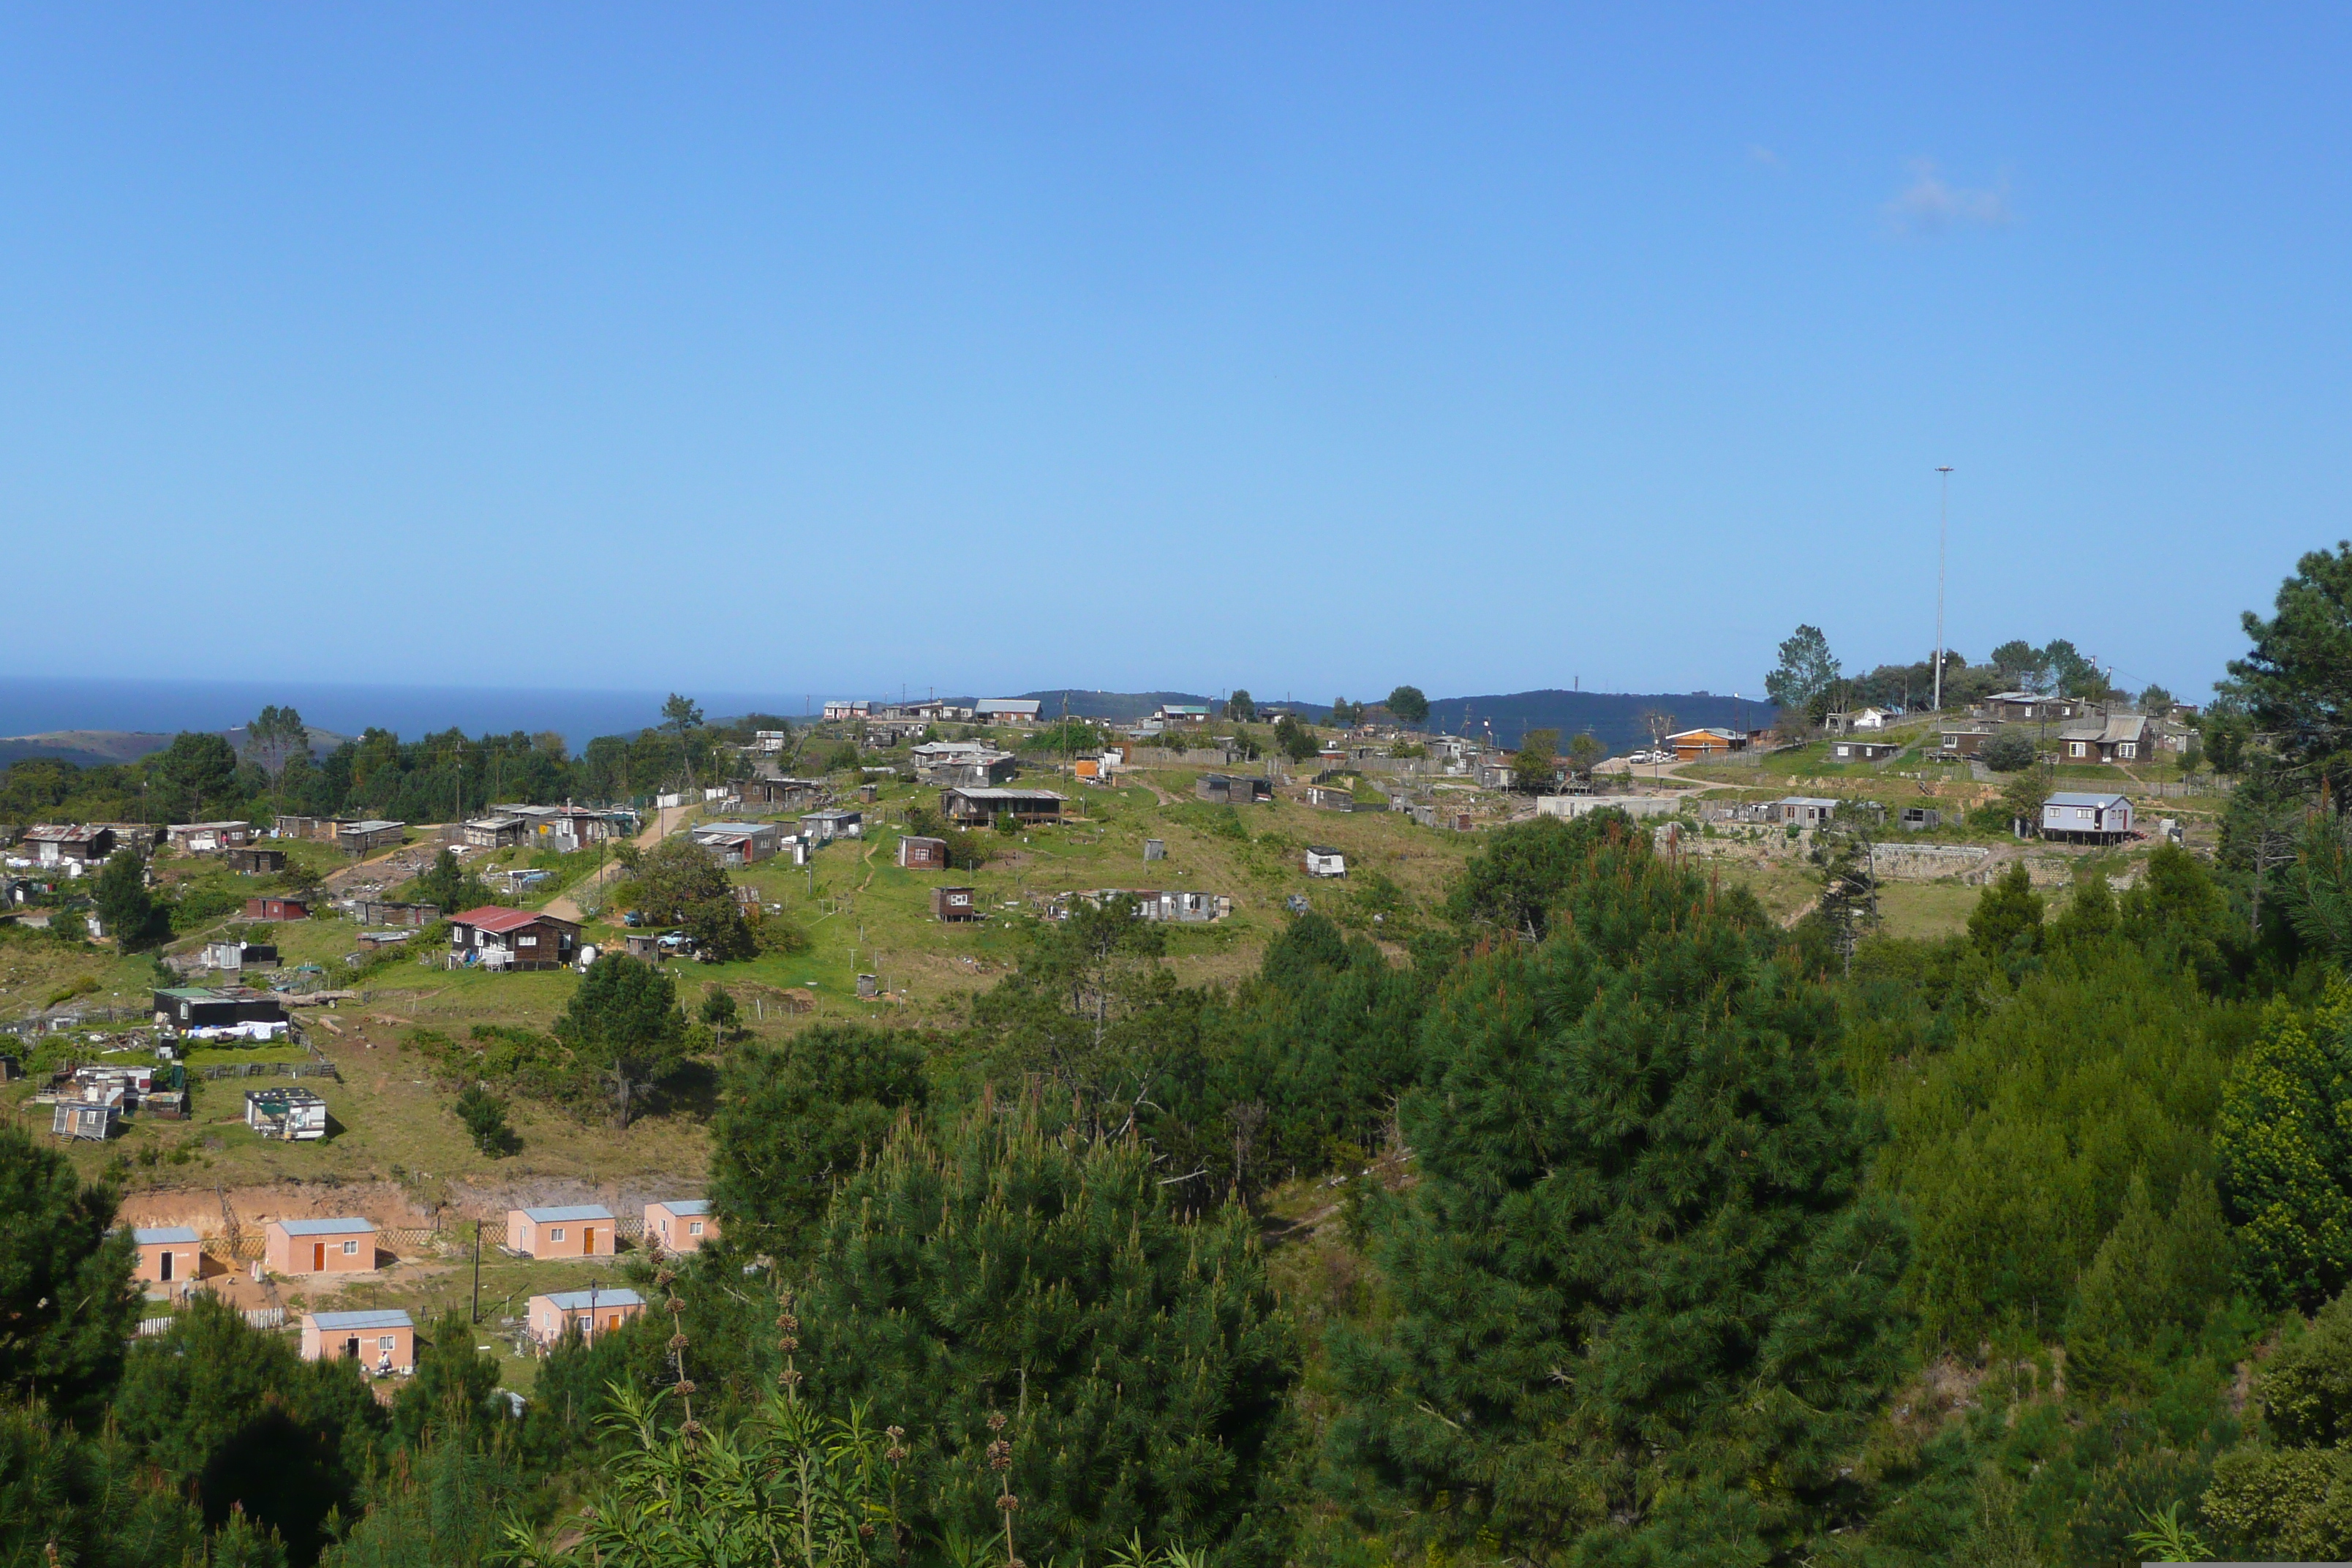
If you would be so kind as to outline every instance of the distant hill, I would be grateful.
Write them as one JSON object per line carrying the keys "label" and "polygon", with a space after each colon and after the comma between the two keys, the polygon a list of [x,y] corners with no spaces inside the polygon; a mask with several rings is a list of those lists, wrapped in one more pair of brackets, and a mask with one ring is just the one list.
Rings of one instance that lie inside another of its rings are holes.
{"label": "distant hill", "polygon": [[[0,769],[27,759],[50,759],[82,767],[127,763],[170,746],[172,734],[148,731],[75,730],[0,738]],[[311,726],[307,731],[315,756],[331,752],[351,737]],[[234,749],[243,752],[246,731],[240,727],[221,732]]]}
{"label": "distant hill", "polygon": [[1040,701],[1042,721],[1049,722],[1062,716],[1066,698],[1070,717],[1123,722],[1148,718],[1160,704],[1205,705],[1217,700],[1212,696],[1177,691],[1129,693],[1057,689],[1023,693],[1015,700]]}
{"label": "distant hill", "polygon": [[1666,694],[1599,693],[1549,689],[1526,692],[1444,699],[1432,702],[1428,729],[1451,733],[1463,733],[1465,726],[1483,735],[1490,730],[1496,744],[1515,749],[1527,730],[1545,727],[1559,731],[1563,741],[1587,730],[1616,753],[1648,744],[1650,737],[1641,717],[1651,710],[1671,715],[1673,730],[1708,727],[1758,729],[1771,726],[1776,710],[1769,702],[1703,693]]}

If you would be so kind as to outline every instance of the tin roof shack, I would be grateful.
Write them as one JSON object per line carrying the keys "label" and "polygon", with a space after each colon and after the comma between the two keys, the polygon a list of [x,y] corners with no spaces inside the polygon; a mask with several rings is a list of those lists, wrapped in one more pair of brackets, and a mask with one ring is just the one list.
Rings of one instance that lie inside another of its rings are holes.
{"label": "tin roof shack", "polygon": [[523,817],[508,815],[495,815],[467,821],[462,829],[462,841],[470,847],[492,850],[520,846],[528,837],[528,828]]}
{"label": "tin roof shack", "polygon": [[469,963],[478,963],[492,969],[527,971],[556,969],[571,963],[582,931],[581,925],[537,911],[485,905],[450,917],[452,953]]}
{"label": "tin roof shack", "polygon": [[782,828],[773,823],[713,822],[698,826],[690,834],[691,840],[723,867],[751,866],[776,855],[782,837]]}
{"label": "tin roof shack", "polygon": [[974,718],[982,724],[1026,726],[1036,723],[1040,717],[1041,704],[1038,700],[986,699],[973,704]]}
{"label": "tin roof shack", "polygon": [[288,858],[285,850],[275,848],[247,846],[227,849],[225,860],[230,872],[250,875],[267,875],[281,873],[286,869]]}
{"label": "tin roof shack", "polygon": [[1842,739],[1832,742],[1830,750],[1832,759],[1838,762],[1878,763],[1897,755],[1904,748],[1900,742],[1884,740]]}
{"label": "tin roof shack", "polygon": [[286,814],[276,816],[274,830],[277,837],[331,843],[336,842],[339,832],[358,819]]}
{"label": "tin roof shack", "polygon": [[1275,795],[1271,778],[1204,773],[1196,781],[1195,791],[1200,798],[1213,802],[1236,805],[1271,802]]}
{"label": "tin roof shack", "polygon": [[1308,876],[1323,878],[1345,877],[1347,871],[1344,854],[1334,847],[1310,846],[1305,849],[1305,868]]}
{"label": "tin roof shack", "polygon": [[1898,817],[1899,826],[1906,831],[1913,832],[1932,830],[1940,826],[1942,819],[1940,810],[1916,805],[1903,807]]}
{"label": "tin roof shack", "polygon": [[1160,704],[1151,716],[1152,721],[1164,725],[1176,724],[1194,725],[1206,724],[1210,716],[1208,707],[1204,705],[1186,704]]}
{"label": "tin roof shack", "polygon": [[1009,783],[1019,772],[1015,756],[977,742],[938,742],[916,745],[910,752],[919,782],[940,787],[989,787]]}
{"label": "tin roof shack", "polygon": [[902,835],[898,841],[897,864],[903,868],[931,870],[950,869],[948,842],[942,838]]}
{"label": "tin roof shack", "polygon": [[1657,794],[1611,796],[1593,795],[1545,795],[1537,798],[1537,816],[1575,818],[1606,810],[1617,810],[1637,819],[1656,816],[1670,816],[1678,813],[1687,798],[1680,795]]}
{"label": "tin roof shack", "polygon": [[122,1115],[126,1093],[123,1084],[94,1082],[77,1082],[60,1093],[54,1105],[52,1132],[56,1137],[102,1142],[111,1136]]}
{"label": "tin roof shack", "polygon": [[1307,802],[1309,805],[1324,809],[1352,812],[1359,808],[1352,786],[1345,782],[1329,784],[1309,784],[1305,793]]}
{"label": "tin roof shack", "polygon": [[363,925],[399,928],[421,928],[438,920],[442,911],[432,903],[393,902],[367,900],[354,900],[347,906],[353,920]]}
{"label": "tin roof shack", "polygon": [[583,807],[568,803],[560,806],[501,804],[495,807],[495,814],[520,818],[525,829],[523,842],[532,847],[570,853],[604,840],[625,837],[635,832],[637,818],[633,809]]}
{"label": "tin roof shack", "polygon": [[404,843],[406,836],[404,822],[382,819],[365,819],[346,824],[336,830],[333,841],[343,852],[357,858]]}
{"label": "tin roof shack", "polygon": [[78,825],[37,825],[26,831],[21,843],[28,857],[40,866],[79,867],[104,861],[115,847],[115,835],[111,828],[100,825],[85,824]]}
{"label": "tin roof shack", "polygon": [[275,945],[251,942],[241,940],[226,940],[206,944],[203,950],[203,961],[205,966],[216,971],[237,973],[247,967],[265,969],[275,968],[278,963],[278,952]]}
{"label": "tin roof shack", "polygon": [[862,837],[862,812],[840,808],[828,808],[803,815],[799,819],[805,836],[814,844],[824,844],[839,837],[856,838]]}
{"label": "tin roof shack", "polygon": [[596,1205],[512,1208],[507,1216],[508,1251],[536,1258],[611,1256],[614,1252],[615,1217],[609,1208]]}
{"label": "tin roof shack", "polygon": [[246,919],[281,921],[303,921],[310,918],[309,901],[301,899],[273,896],[249,898],[245,903],[244,915]]}
{"label": "tin roof shack", "polygon": [[994,821],[999,815],[1008,815],[1022,825],[1059,821],[1066,798],[1052,790],[1005,788],[949,788],[940,793],[940,812],[951,822],[965,826],[983,826]]}
{"label": "tin roof shack", "polygon": [[1998,721],[2035,721],[2071,720],[2079,714],[2082,705],[2074,699],[2012,690],[1991,694],[1970,707],[1971,717]]}
{"label": "tin roof shack", "polygon": [[1767,807],[1768,820],[1785,826],[1816,827],[1832,821],[1841,803],[1833,798],[1790,796],[1770,803]]}
{"label": "tin roof shack", "polygon": [[252,824],[246,820],[172,825],[165,829],[167,842],[175,849],[187,854],[216,853],[249,842],[255,836]]}
{"label": "tin roof shack", "polygon": [[281,1001],[274,995],[242,986],[178,987],[158,989],[152,993],[152,1009],[157,1025],[185,1030],[249,1024],[283,1025],[288,1019]]}
{"label": "tin roof shack", "polygon": [[2048,796],[2042,808],[2040,827],[2042,837],[2064,841],[2111,844],[2133,836],[2133,806],[2128,797],[2116,794],[2063,792]]}
{"label": "tin roof shack", "polygon": [[562,1340],[567,1331],[576,1328],[586,1342],[639,1315],[646,1307],[642,1298],[633,1289],[608,1288],[549,1293],[534,1296],[528,1301],[527,1330],[542,1347],[552,1347]]}
{"label": "tin roof shack", "polygon": [[1748,733],[1706,726],[1677,732],[1665,737],[1665,745],[1674,752],[1677,762],[1700,762],[1748,750],[1752,739]]}
{"label": "tin roof shack", "polygon": [[412,1373],[416,1363],[415,1326],[407,1311],[401,1310],[371,1310],[304,1314],[301,1321],[300,1356],[307,1361],[354,1360],[376,1376]]}
{"label": "tin roof shack", "polygon": [[667,1252],[679,1253],[698,1252],[706,1242],[718,1237],[718,1223],[707,1200],[667,1200],[646,1204],[644,1210],[644,1234]]}
{"label": "tin roof shack", "polygon": [[193,1228],[183,1226],[133,1227],[132,1236],[137,1253],[133,1279],[151,1284],[184,1284],[202,1277],[202,1254],[200,1237]]}
{"label": "tin roof shack", "polygon": [[930,907],[935,919],[944,923],[963,923],[978,921],[982,917],[975,889],[966,887],[934,887],[930,894]]}
{"label": "tin roof shack", "polygon": [[2074,763],[2127,763],[2155,757],[2154,738],[2149,721],[2144,713],[2119,710],[2092,717],[2063,726],[2058,737],[2060,760]]}
{"label": "tin roof shack", "polygon": [[328,1128],[327,1108],[322,1099],[310,1089],[289,1088],[246,1091],[246,1123],[262,1138],[282,1141],[319,1141],[325,1137]]}
{"label": "tin roof shack", "polygon": [[1108,888],[1071,891],[1049,896],[1044,912],[1048,919],[1065,920],[1080,902],[1099,908],[1119,900],[1130,900],[1136,919],[1171,923],[1207,923],[1230,916],[1233,903],[1229,896],[1198,892]]}
{"label": "tin roof shack", "polygon": [[265,1267],[270,1271],[285,1276],[374,1270],[376,1264],[376,1231],[371,1221],[358,1215],[328,1218],[272,1220],[265,1227]]}
{"label": "tin roof shack", "polygon": [[824,796],[825,785],[820,781],[787,777],[742,781],[739,786],[747,804],[794,810],[810,805]]}

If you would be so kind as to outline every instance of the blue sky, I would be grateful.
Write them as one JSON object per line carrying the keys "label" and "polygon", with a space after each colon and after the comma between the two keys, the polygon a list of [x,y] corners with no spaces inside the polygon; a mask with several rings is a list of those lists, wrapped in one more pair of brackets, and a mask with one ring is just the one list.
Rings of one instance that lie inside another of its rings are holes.
{"label": "blue sky", "polygon": [[880,691],[1088,687],[1376,695],[1390,688],[1753,690],[1791,625],[1818,622],[1851,665],[1925,657],[1933,637],[1937,464],[1954,472],[1948,640],[1975,658],[2006,637],[2067,637],[2133,681],[2202,691],[2298,553],[2345,535],[2348,13],[2229,7],[876,6],[15,8],[0,33],[0,514],[17,569],[2,673]]}

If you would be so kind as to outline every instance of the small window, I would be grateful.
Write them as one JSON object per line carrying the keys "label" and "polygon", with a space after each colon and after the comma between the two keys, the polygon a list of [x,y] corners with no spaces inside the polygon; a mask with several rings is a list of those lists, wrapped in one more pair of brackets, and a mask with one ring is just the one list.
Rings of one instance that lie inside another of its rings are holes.
{"label": "small window", "polygon": [[689,1235],[699,1236],[703,1234],[704,1228],[703,1222],[698,1220],[689,1221],[688,1229]]}
{"label": "small window", "polygon": [[341,1245],[341,1251],[344,1256],[357,1256],[360,1246],[356,1240],[346,1240]]}
{"label": "small window", "polygon": [[380,1351],[388,1352],[395,1350],[395,1339],[394,1335],[387,1334],[379,1337],[378,1347]]}
{"label": "small window", "polygon": [[2076,742],[2070,744],[2070,755],[2078,758],[2087,755],[2087,742]]}
{"label": "small window", "polygon": [[565,1228],[558,1226],[551,1229],[549,1237],[550,1241],[560,1242],[565,1239]]}
{"label": "small window", "polygon": [[2136,757],[2137,752],[2136,742],[2124,742],[2117,745],[2118,755],[2125,760],[2130,760]]}

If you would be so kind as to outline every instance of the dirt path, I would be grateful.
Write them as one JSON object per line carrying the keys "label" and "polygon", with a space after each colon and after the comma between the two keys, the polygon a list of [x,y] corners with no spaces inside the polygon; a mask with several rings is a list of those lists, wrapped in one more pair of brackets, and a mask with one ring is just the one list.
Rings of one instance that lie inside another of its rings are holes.
{"label": "dirt path", "polygon": [[[652,821],[631,841],[639,848],[651,848],[681,826],[695,805],[684,805],[657,810]],[[575,897],[568,891],[550,900],[543,911],[554,918],[578,923],[586,919]],[[617,860],[610,860],[589,876],[582,886],[593,889],[614,879],[625,870]]]}

